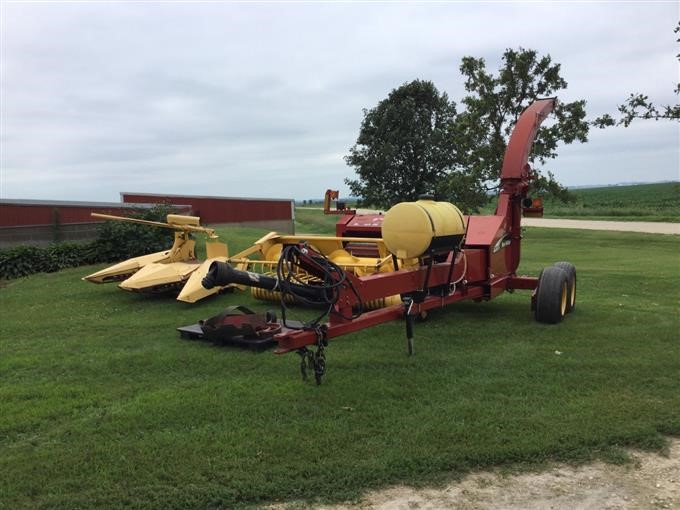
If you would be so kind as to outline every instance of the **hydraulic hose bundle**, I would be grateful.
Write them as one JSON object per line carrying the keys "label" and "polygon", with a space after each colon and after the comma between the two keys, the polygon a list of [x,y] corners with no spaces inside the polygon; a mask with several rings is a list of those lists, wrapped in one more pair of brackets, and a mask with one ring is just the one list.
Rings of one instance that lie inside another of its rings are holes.
{"label": "hydraulic hose bundle", "polygon": [[[360,316],[363,311],[361,298],[342,268],[311,248],[306,243],[294,244],[283,247],[276,269],[276,277],[234,269],[229,263],[213,262],[201,284],[207,289],[232,283],[280,292],[281,318],[285,326],[294,329],[286,324],[287,302],[294,301],[307,306],[322,307],[324,311],[312,320],[303,324],[304,329],[316,329],[323,318],[332,313],[341,314],[334,309],[343,287],[349,287],[359,302],[351,317],[342,317],[348,321]],[[309,283],[308,274],[318,278],[319,282]]]}
{"label": "hydraulic hose bundle", "polygon": [[[359,301],[359,308],[349,317],[343,317],[348,320],[356,319],[363,311],[363,305],[358,293],[342,268],[319,253],[304,245],[288,245],[283,248],[277,266],[278,289],[281,297],[280,302],[283,324],[286,325],[287,296],[292,297],[295,302],[309,306],[323,306],[324,311],[312,321],[305,323],[305,328],[316,328],[324,317],[334,312],[334,307],[340,295],[340,289],[347,284]],[[310,284],[300,275],[310,273],[319,278],[321,282]],[[316,295],[310,300],[308,289],[314,289]]]}

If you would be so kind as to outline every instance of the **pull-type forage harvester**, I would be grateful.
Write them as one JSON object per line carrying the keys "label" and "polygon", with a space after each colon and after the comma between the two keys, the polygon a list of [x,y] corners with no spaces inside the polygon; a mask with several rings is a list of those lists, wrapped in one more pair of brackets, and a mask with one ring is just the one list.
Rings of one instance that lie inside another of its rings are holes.
{"label": "pull-type forage harvester", "polygon": [[[275,277],[235,269],[225,262],[214,262],[203,282],[204,287],[238,284],[280,292],[282,296],[282,316],[273,338],[278,345],[276,353],[296,351],[302,356],[302,370],[313,369],[318,383],[325,372],[324,347],[335,337],[404,317],[406,321],[408,354],[413,354],[413,323],[415,317],[424,315],[428,310],[464,300],[483,301],[493,299],[505,291],[532,290],[531,305],[539,322],[557,323],[575,306],[576,274],[574,266],[564,261],[543,269],[539,278],[515,274],[520,261],[521,215],[542,216],[542,204],[527,197],[528,186],[535,175],[527,161],[539,125],[555,107],[556,99],[538,99],[522,113],[509,140],[500,177],[500,192],[495,214],[483,216],[463,216],[453,204],[427,199],[399,203],[386,212],[381,227],[376,227],[391,256],[392,270],[359,276],[346,271],[315,250],[313,236],[283,246]],[[302,303],[327,305],[328,322],[321,324],[321,318],[306,324],[286,322],[284,299],[289,294]],[[397,295],[401,296],[401,303],[367,311],[363,304]],[[301,274],[314,275],[315,284],[297,277]],[[361,245],[358,239],[352,238],[347,244]]]}

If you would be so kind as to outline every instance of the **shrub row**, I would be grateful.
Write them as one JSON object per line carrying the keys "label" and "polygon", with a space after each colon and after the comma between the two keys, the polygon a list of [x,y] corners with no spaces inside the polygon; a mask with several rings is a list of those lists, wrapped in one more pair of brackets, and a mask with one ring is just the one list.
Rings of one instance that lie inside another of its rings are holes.
{"label": "shrub row", "polygon": [[32,246],[20,246],[8,249],[0,250],[0,278],[10,279],[20,277],[39,272],[54,272],[65,268],[104,261],[98,257],[94,248],[95,242],[86,244],[66,243],[54,244],[44,248]]}
{"label": "shrub row", "polygon": [[[173,234],[172,230],[137,224],[118,221],[107,221],[98,228],[98,236],[95,241],[88,243],[56,243],[44,248],[32,246],[21,246],[0,250],[0,278],[5,279],[17,278],[40,272],[55,272],[66,268],[104,262],[118,261],[169,248],[172,242]],[[164,221],[167,214],[173,209],[166,205],[159,205],[147,210],[137,211],[129,216],[152,221]]]}

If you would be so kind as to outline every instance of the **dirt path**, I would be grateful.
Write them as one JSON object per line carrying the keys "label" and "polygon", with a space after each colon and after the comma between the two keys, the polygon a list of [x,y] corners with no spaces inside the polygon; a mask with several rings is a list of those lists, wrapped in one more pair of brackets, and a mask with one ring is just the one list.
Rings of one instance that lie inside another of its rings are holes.
{"label": "dirt path", "polygon": [[650,222],[607,221],[587,220],[559,219],[537,218],[522,218],[522,226],[528,226],[554,228],[562,228],[579,229],[621,231],[651,233],[680,235],[680,223]]}
{"label": "dirt path", "polygon": [[[316,506],[316,510],[433,510],[448,509],[465,510],[536,509],[569,510],[580,509],[587,510],[680,509],[680,439],[671,439],[668,455],[631,451],[633,462],[625,465],[614,465],[598,462],[578,467],[557,464],[544,472],[504,476],[495,471],[474,473],[459,481],[440,488],[415,489],[407,486],[399,486],[369,493],[356,505]],[[266,507],[272,510],[300,508],[302,506],[296,503]]]}
{"label": "dirt path", "polygon": [[[601,220],[585,220],[542,218],[522,218],[522,225],[534,227],[556,228],[620,231],[650,233],[680,235],[680,223],[660,222],[607,221]],[[385,211],[379,211],[367,209],[358,209],[357,214],[369,214],[382,213]]]}

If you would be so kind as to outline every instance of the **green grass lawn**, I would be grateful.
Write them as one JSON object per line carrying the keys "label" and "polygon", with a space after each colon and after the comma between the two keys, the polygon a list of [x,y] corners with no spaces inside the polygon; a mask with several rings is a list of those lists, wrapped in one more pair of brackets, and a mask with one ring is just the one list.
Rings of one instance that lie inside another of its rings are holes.
{"label": "green grass lawn", "polygon": [[[544,215],[548,218],[566,218],[623,221],[649,221],[680,222],[680,182],[659,183],[571,190],[576,199],[575,203],[565,204],[547,198],[544,202]],[[495,197],[491,204],[485,208],[485,213],[490,214],[495,206]]]}
{"label": "green grass lawn", "polygon": [[335,235],[335,225],[341,215],[324,215],[322,211],[306,208],[296,208],[295,212],[296,222],[296,231],[299,233],[312,233],[330,235]]}
{"label": "green grass lawn", "polygon": [[[521,270],[530,275],[557,260],[570,260],[577,265],[579,290],[576,311],[557,326],[537,324],[529,312],[529,292],[510,293],[488,303],[462,303],[431,314],[427,322],[416,325],[416,356],[407,357],[403,322],[393,322],[331,341],[328,351],[328,372],[321,387],[300,381],[297,355],[278,356],[181,340],[174,328],[213,315],[227,305],[239,303],[265,310],[244,292],[216,297],[194,305],[126,293],[113,286],[96,286],[78,279],[97,268],[85,267],[6,282],[0,290],[0,508],[230,508],[280,500],[338,500],[359,497],[364,490],[394,483],[437,483],[475,469],[540,463],[554,459],[578,462],[597,457],[621,462],[625,445],[663,450],[665,434],[680,434],[680,238],[630,233],[527,229]],[[227,233],[232,253],[258,237],[263,231],[233,229]],[[298,212],[299,231],[311,229]]]}

